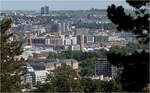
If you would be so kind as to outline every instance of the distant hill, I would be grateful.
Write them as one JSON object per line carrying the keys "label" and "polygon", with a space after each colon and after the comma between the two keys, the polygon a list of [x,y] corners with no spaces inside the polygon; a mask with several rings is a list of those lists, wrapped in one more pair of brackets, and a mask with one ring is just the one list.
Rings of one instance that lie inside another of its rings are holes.
{"label": "distant hill", "polygon": [[71,10],[65,10],[67,11],[63,10],[61,11],[51,11],[50,14],[60,16],[70,15],[71,16],[87,16],[89,14],[93,14],[106,15],[106,13],[107,15],[106,10],[75,10],[77,11]]}

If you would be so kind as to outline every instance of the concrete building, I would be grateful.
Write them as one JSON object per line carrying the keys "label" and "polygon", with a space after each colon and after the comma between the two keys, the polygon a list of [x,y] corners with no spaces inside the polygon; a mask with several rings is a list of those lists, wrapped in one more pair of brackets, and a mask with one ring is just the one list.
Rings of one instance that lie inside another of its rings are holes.
{"label": "concrete building", "polygon": [[78,69],[78,62],[76,60],[72,59],[60,59],[62,60],[56,59],[30,59],[30,61],[29,59],[27,63],[32,67],[33,67],[34,70],[45,70],[49,72],[54,72],[52,71],[56,70],[57,67],[64,65],[68,65],[72,67],[74,69]]}
{"label": "concrete building", "polygon": [[61,23],[58,23],[58,33],[61,34],[62,32],[62,27]]}
{"label": "concrete building", "polygon": [[[38,83],[36,82],[39,82],[44,83],[47,77],[47,74],[50,74],[50,72],[49,72],[46,70],[39,70],[35,69],[31,66],[29,65],[31,64],[27,64],[27,74],[24,75],[23,83],[25,84],[29,84],[34,85]],[[51,73],[51,74],[52,74],[53,73]]]}
{"label": "concrete building", "polygon": [[106,60],[108,59],[102,58],[98,58],[95,63],[96,75],[102,75],[106,77],[107,76],[111,77],[112,75],[111,71],[112,73],[112,65]]}
{"label": "concrete building", "polygon": [[64,45],[71,45],[71,39],[65,39],[64,41]]}
{"label": "concrete building", "polygon": [[80,49],[80,45],[70,45],[69,48],[69,50],[75,51],[79,51]]}
{"label": "concrete building", "polygon": [[65,35],[59,35],[62,40],[62,45],[64,45]]}
{"label": "concrete building", "polygon": [[47,74],[49,74],[49,72],[45,70],[42,70],[38,71],[34,71],[35,78],[34,76],[33,78],[35,79],[35,83],[39,82],[44,83],[47,77]]}
{"label": "concrete building", "polygon": [[94,36],[94,42],[97,43],[104,42],[108,42],[108,36],[103,36],[97,35],[99,36]]}
{"label": "concrete building", "polygon": [[107,78],[111,77],[111,79],[115,79],[114,78],[116,75],[121,73],[123,69],[124,68],[118,68],[114,66],[109,62],[108,61],[106,58],[98,58],[95,63],[95,65],[96,75],[101,76],[107,77]]}
{"label": "concrete building", "polygon": [[45,45],[45,38],[43,37],[39,38],[41,37],[36,38],[38,37],[34,38],[30,38],[26,40],[26,44],[29,45],[30,45],[30,42],[32,42],[32,45]]}
{"label": "concrete building", "polygon": [[[44,37],[34,37],[36,38],[32,38],[31,41],[33,46],[40,45],[44,45],[55,46],[59,46],[63,45],[63,41],[62,41],[61,37],[52,37],[48,38]],[[30,39],[27,39],[26,42],[27,45],[31,44],[30,43]]]}
{"label": "concrete building", "polygon": [[70,22],[66,21],[68,22],[65,21],[63,22],[61,22],[61,31],[64,35],[65,34],[69,31],[70,31]]}
{"label": "concrete building", "polygon": [[84,43],[89,44],[90,42],[90,44],[94,43],[94,36],[84,36]]}
{"label": "concrete building", "polygon": [[29,73],[25,74],[22,78],[21,77],[22,81],[21,83],[25,85],[26,84],[32,84],[33,78],[31,74]]}
{"label": "concrete building", "polygon": [[109,36],[108,39],[108,41],[117,41],[118,40],[118,36]]}
{"label": "concrete building", "polygon": [[84,47],[84,35],[82,34],[80,35],[78,35],[77,38],[77,44],[81,45],[80,46],[80,50],[82,51]]}
{"label": "concrete building", "polygon": [[64,45],[73,45],[77,44],[77,37],[76,36],[68,35],[70,36],[66,36],[64,39]]}
{"label": "concrete building", "polygon": [[64,21],[62,24],[61,22],[62,29],[61,27],[62,33],[66,32],[66,23]]}
{"label": "concrete building", "polygon": [[37,29],[34,29],[34,32],[33,33],[38,36],[43,33],[46,32],[45,28],[41,28]]}
{"label": "concrete building", "polygon": [[73,36],[75,37],[71,37],[71,45],[76,45],[77,43],[77,37]]}

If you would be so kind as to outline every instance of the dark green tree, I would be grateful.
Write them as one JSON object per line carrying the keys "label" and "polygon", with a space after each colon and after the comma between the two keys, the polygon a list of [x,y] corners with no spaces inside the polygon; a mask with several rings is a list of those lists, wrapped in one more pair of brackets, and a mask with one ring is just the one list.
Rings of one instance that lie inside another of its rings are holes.
{"label": "dark green tree", "polygon": [[81,83],[84,89],[84,92],[94,92],[95,87],[94,84],[93,80],[90,78],[82,78],[81,81]]}
{"label": "dark green tree", "polygon": [[140,53],[136,52],[131,55],[126,55],[126,56],[119,54],[112,53],[108,54],[108,60],[114,65],[118,67],[123,67],[124,69],[122,70],[120,82],[122,83],[122,87],[124,91],[127,91],[134,92],[132,91],[136,92],[143,91],[143,88],[146,87],[149,82],[149,53],[148,53],[144,51]]}
{"label": "dark green tree", "polygon": [[95,73],[95,64],[96,58],[90,58],[92,59],[87,59],[82,61],[82,63],[81,61],[79,65],[81,69],[82,70],[78,73],[82,76],[93,76]]}
{"label": "dark green tree", "polygon": [[[137,92],[143,91],[143,88],[146,87],[149,82],[149,75],[150,71],[149,66],[149,56],[150,56],[149,52],[144,51],[142,52],[132,51],[132,53],[128,54],[125,53],[124,55],[120,53],[120,50],[118,50],[118,53],[113,53],[115,52],[108,53],[107,57],[109,61],[110,62],[114,65],[120,67],[120,66],[124,68],[120,76],[121,76],[120,82],[122,83],[122,87],[124,91]],[[149,28],[150,27],[149,24],[150,23],[148,10],[146,8],[146,4],[149,3],[149,0],[126,0],[127,3],[135,9],[131,12],[134,13],[134,16],[130,14],[127,14],[122,6],[120,6],[116,7],[114,4],[108,7],[107,12],[108,17],[113,23],[117,25],[118,32],[119,31],[132,32],[137,38],[141,44],[149,44],[150,37]],[[138,48],[130,44],[126,46]],[[133,50],[133,48],[131,48],[127,49],[123,48],[128,51]]]}
{"label": "dark green tree", "polygon": [[6,31],[11,27],[11,23],[12,23],[11,19],[7,19],[9,20],[1,20],[0,23],[0,46],[1,44],[0,49],[1,47],[0,54],[1,58],[0,63],[0,71],[1,69],[0,75],[1,85],[0,83],[1,87],[0,85],[1,89],[1,92],[12,92],[21,91],[22,86],[21,85],[21,77],[24,73],[24,68],[23,64],[24,60],[22,59],[18,59],[14,57],[16,57],[20,55],[21,55],[22,51],[22,44],[20,42],[16,41],[10,41],[10,39],[13,34],[10,34]]}
{"label": "dark green tree", "polygon": [[121,84],[113,80],[109,81],[95,80],[90,79],[92,78],[81,78],[80,82],[81,82],[82,87],[84,88],[84,92],[121,92],[122,91]]}
{"label": "dark green tree", "polygon": [[90,78],[79,77],[77,74],[77,72],[70,67],[65,65],[66,66],[59,67],[56,71],[55,70],[53,74],[49,74],[46,81],[47,81],[47,82],[43,84],[37,85],[37,89],[33,91],[36,92],[120,92],[122,91],[121,86],[118,82],[114,81],[107,82],[109,81],[94,80]]}
{"label": "dark green tree", "polygon": [[146,9],[146,4],[149,3],[149,0],[126,0],[127,3],[135,9],[135,10],[131,11],[134,12],[134,16],[133,16],[130,14],[126,14],[126,13],[123,7],[121,6],[116,7],[114,4],[108,7],[107,11],[107,15],[110,20],[115,24],[117,25],[117,27],[118,31],[133,32],[131,33],[135,34],[138,39],[140,39],[139,41],[144,43],[148,43],[150,38],[149,25],[150,22],[149,17],[149,12],[146,11],[150,11]]}
{"label": "dark green tree", "polygon": [[34,91],[43,92],[43,91],[46,92],[82,92],[83,90],[81,84],[80,86],[80,81],[78,77],[77,72],[70,67],[70,66],[65,65],[61,67],[58,67],[56,71],[55,70],[53,74],[49,74],[47,78],[47,81],[50,81],[44,84],[41,84],[41,86],[39,86],[37,90]]}

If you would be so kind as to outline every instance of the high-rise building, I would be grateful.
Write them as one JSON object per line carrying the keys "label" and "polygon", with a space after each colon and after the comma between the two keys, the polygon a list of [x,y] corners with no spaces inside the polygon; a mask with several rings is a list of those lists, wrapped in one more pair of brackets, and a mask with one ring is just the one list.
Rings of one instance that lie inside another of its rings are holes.
{"label": "high-rise building", "polygon": [[58,23],[58,32],[60,35],[62,31],[61,27],[62,29],[61,23]]}
{"label": "high-rise building", "polygon": [[105,77],[109,76],[107,77],[112,77],[113,80],[114,78],[117,74],[123,73],[122,72],[123,68],[122,67],[118,68],[114,66],[105,58],[98,58],[95,63],[96,76],[97,75],[101,76],[101,75]]}
{"label": "high-rise building", "polygon": [[62,28],[61,23],[57,23],[52,25],[51,26],[51,33],[59,34],[63,33],[62,32],[61,26]]}
{"label": "high-rise building", "polygon": [[41,7],[41,15],[45,14],[44,13],[44,7]]}
{"label": "high-rise building", "polygon": [[84,35],[82,33],[80,36],[80,50],[83,51],[84,45]]}
{"label": "high-rise building", "polygon": [[95,63],[96,75],[102,75],[106,77],[107,76],[111,77],[112,75],[112,64],[111,66],[110,62],[108,62],[106,58],[98,58]]}
{"label": "high-rise building", "polygon": [[80,46],[80,50],[83,51],[84,45],[84,35],[82,34],[80,35],[78,35],[77,38],[77,44],[81,45]]}
{"label": "high-rise building", "polygon": [[64,21],[62,24],[62,32],[66,32],[66,23]]}
{"label": "high-rise building", "polygon": [[70,27],[68,26],[70,26],[69,22],[62,22],[61,25],[62,33],[64,33],[70,31]]}
{"label": "high-rise building", "polygon": [[48,15],[49,13],[49,7],[47,6],[43,6],[45,7],[41,7],[41,15]]}

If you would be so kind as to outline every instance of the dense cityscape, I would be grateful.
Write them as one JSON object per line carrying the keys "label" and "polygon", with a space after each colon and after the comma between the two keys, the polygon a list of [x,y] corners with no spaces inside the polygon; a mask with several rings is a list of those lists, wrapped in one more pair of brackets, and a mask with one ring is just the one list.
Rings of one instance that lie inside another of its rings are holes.
{"label": "dense cityscape", "polygon": [[[14,56],[14,59],[19,60],[23,58],[24,66],[26,67],[25,74],[21,76],[21,80],[20,82],[22,87],[21,90],[23,92],[122,92],[125,90],[121,88],[122,84],[117,82],[118,76],[122,73],[124,73],[125,66],[118,64],[114,66],[108,56],[110,53],[114,53],[124,55],[127,57],[133,54],[137,51],[137,53],[143,53],[142,50],[149,52],[149,44],[143,44],[139,43],[136,35],[131,32],[122,31],[124,32],[118,31],[117,25],[112,22],[108,17],[107,10],[105,9],[98,9],[92,8],[88,10],[69,10],[53,11],[49,11],[52,9],[46,5],[41,7],[40,11],[25,11],[21,10],[7,11],[1,11],[0,20],[12,19],[11,28],[6,30],[6,34],[14,34],[9,38],[9,42],[17,41],[20,45],[21,42],[22,44],[21,48],[22,52],[20,55]],[[133,10],[127,10],[126,8],[125,13],[130,14],[135,17]],[[146,54],[145,58],[149,58]],[[71,81],[67,81],[68,78]],[[132,93],[134,90],[134,86],[133,88]],[[115,57],[118,59],[120,57]],[[132,59],[133,62],[136,61]],[[8,92],[12,90],[8,90]]]}

